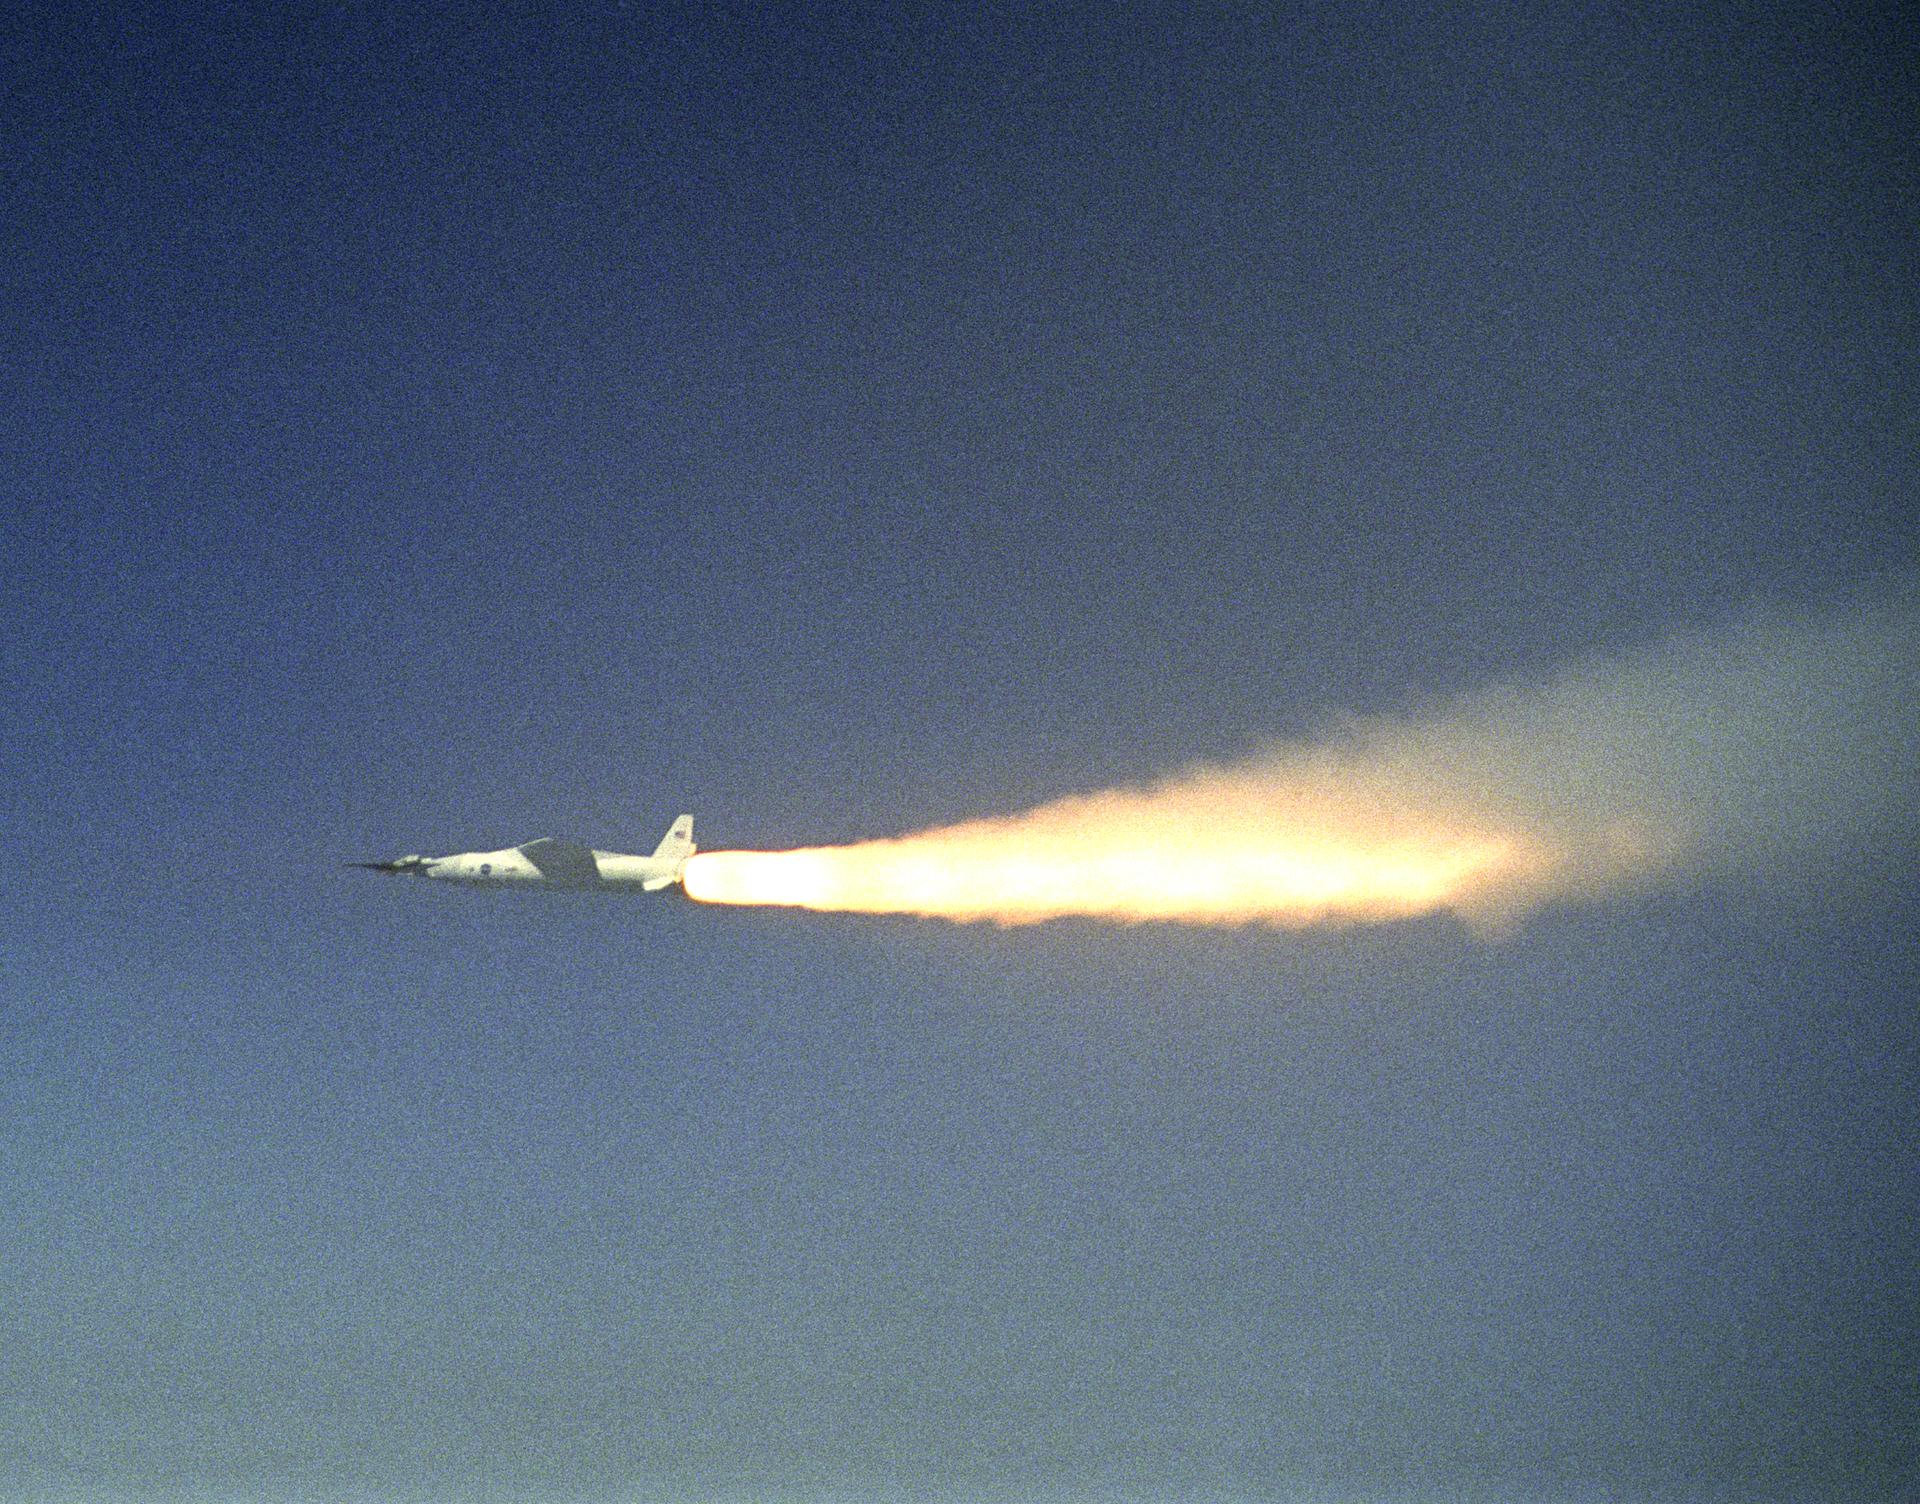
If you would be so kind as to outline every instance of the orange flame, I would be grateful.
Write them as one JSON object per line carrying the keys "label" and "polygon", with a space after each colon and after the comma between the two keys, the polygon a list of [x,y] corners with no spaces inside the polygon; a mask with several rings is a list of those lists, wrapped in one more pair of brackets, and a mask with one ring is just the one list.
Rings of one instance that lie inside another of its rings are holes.
{"label": "orange flame", "polygon": [[1794,858],[1911,834],[1917,810],[1911,724],[1920,654],[1920,576],[1907,576],[1814,615],[1753,608],[1719,627],[1651,644],[1621,659],[1585,658],[1541,684],[1495,686],[1408,716],[1335,721],[1317,740],[1279,745],[1243,765],[1198,769],[1151,786],[1067,798],[1006,818],[973,821],[896,838],[785,852],[716,852],[691,858],[684,885],[696,900],[1026,924],[1066,915],[1230,925],[1373,921],[1450,911],[1483,928],[1499,928],[1541,901],[1602,894],[1668,873],[1754,873],[1774,882]]}
{"label": "orange flame", "polygon": [[825,911],[909,914],[1016,925],[1075,915],[1126,921],[1285,925],[1406,918],[1446,908],[1489,916],[1514,884],[1539,876],[1554,860],[1541,844],[1524,833],[1410,808],[1360,805],[1352,796],[1296,784],[1284,787],[1216,772],[1148,789],[1066,799],[1008,819],[979,820],[892,839],[779,852],[725,851],[698,854],[685,869],[686,892],[702,902],[789,906]]}

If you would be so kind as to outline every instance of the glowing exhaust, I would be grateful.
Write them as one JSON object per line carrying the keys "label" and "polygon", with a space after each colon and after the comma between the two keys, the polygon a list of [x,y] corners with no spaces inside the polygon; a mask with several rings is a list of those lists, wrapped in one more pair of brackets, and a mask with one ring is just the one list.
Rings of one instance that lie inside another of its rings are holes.
{"label": "glowing exhaust", "polygon": [[1482,927],[1497,927],[1545,900],[1602,892],[1678,870],[1730,870],[1913,826],[1920,616],[1910,581],[1884,598],[1817,619],[1753,612],[1725,630],[1678,639],[1622,660],[1588,660],[1541,686],[1490,690],[1414,717],[1365,719],[1233,766],[1198,768],[1148,786],[1064,798],[1021,813],[856,844],[775,852],[723,851],[695,855],[685,869],[685,891],[699,901],[1025,924],[1066,916],[1227,925],[1381,921],[1448,910]]}
{"label": "glowing exhaust", "polygon": [[1257,802],[1244,795],[1230,822],[1211,823],[1221,788],[1204,777],[1141,791],[1063,800],[1012,819],[971,822],[896,839],[783,852],[715,852],[694,857],[684,877],[689,895],[703,901],[870,913],[902,913],[1017,925],[1071,915],[1218,924],[1294,924],[1403,917],[1483,901],[1540,873],[1552,858],[1523,835],[1455,824],[1393,820],[1379,813],[1343,815],[1301,790]]}

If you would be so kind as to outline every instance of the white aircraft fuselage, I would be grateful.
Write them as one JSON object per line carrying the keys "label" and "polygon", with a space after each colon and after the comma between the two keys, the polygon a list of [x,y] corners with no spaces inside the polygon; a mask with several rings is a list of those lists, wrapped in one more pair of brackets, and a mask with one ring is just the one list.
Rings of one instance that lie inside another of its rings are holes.
{"label": "white aircraft fuselage", "polygon": [[686,863],[697,849],[692,837],[692,815],[680,815],[650,857],[606,851],[555,838],[541,838],[515,847],[434,857],[412,854],[387,862],[349,863],[367,869],[478,886],[583,891],[624,889],[650,893],[661,891],[681,881]]}

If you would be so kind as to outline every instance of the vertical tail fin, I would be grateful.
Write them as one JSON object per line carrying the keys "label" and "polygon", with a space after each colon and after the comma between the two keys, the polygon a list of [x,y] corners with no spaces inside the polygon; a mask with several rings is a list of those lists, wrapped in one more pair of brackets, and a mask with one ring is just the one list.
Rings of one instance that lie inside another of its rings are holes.
{"label": "vertical tail fin", "polygon": [[683,862],[697,850],[692,833],[693,815],[683,813],[674,822],[653,853],[653,858]]}

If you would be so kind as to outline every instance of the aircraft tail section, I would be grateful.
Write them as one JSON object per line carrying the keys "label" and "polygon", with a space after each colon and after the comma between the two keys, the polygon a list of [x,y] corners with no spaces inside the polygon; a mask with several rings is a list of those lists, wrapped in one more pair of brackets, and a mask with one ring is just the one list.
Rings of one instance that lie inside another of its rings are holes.
{"label": "aircraft tail section", "polygon": [[653,853],[653,859],[675,862],[676,867],[696,852],[697,848],[692,835],[693,815],[683,813],[674,822]]}

